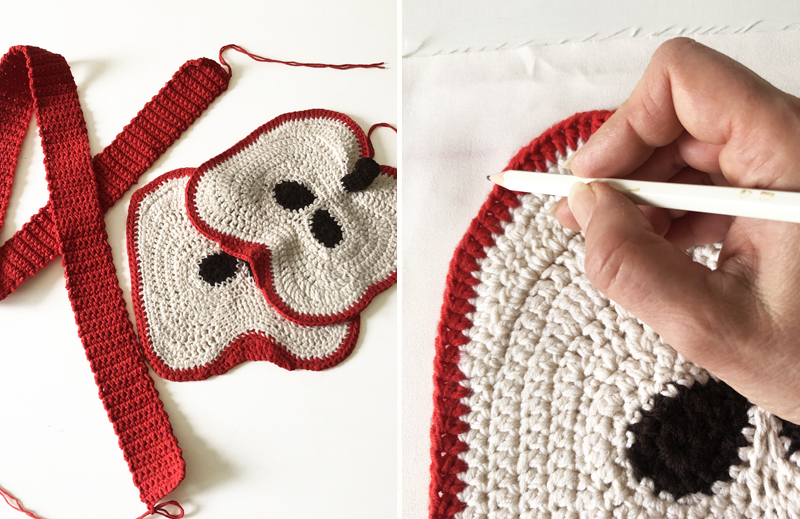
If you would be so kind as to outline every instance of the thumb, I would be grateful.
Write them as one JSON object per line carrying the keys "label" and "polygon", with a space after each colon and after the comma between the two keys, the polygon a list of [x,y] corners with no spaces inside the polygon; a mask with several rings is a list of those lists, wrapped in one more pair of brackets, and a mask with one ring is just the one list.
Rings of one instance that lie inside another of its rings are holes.
{"label": "thumb", "polygon": [[585,270],[588,278],[601,292],[646,323],[671,344],[693,344],[698,336],[708,338],[709,327],[708,308],[716,308],[713,302],[716,291],[711,288],[709,269],[693,261],[683,252],[656,233],[647,219],[635,204],[611,187],[601,182],[586,184],[577,181],[570,190],[568,199],[569,207],[584,233],[586,246]]}

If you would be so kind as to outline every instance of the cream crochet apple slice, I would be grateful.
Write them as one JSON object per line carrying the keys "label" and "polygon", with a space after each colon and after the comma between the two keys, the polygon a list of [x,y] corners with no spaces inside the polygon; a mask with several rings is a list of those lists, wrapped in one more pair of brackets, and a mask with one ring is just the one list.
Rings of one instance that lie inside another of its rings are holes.
{"label": "cream crochet apple slice", "polygon": [[132,296],[139,334],[149,363],[160,376],[170,380],[201,380],[224,372],[245,360],[267,360],[287,369],[321,370],[337,364],[350,354],[356,342],[359,330],[359,318],[335,325],[313,327],[301,326],[287,320],[268,304],[254,281],[247,263],[228,254],[194,228],[186,213],[185,196],[187,182],[194,168],[186,168],[165,174],[136,192],[131,201],[128,218],[128,251],[132,282]]}
{"label": "cream crochet apple slice", "polygon": [[225,252],[249,262],[256,282],[271,305],[287,318],[303,326],[340,323],[353,318],[378,294],[396,282],[397,234],[396,204],[397,188],[396,169],[376,164],[371,157],[366,136],[356,123],[343,114],[322,110],[311,110],[282,115],[265,124],[226,152],[205,163],[192,174],[187,187],[186,202],[190,220],[201,233],[218,244]]}

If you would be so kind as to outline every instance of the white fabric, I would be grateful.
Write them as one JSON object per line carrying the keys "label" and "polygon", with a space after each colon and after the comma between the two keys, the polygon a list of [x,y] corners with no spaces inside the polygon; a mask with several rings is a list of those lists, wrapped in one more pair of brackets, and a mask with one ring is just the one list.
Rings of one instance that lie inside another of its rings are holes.
{"label": "white fabric", "polygon": [[[500,171],[521,147],[557,122],[577,112],[598,109],[613,109],[625,99],[642,73],[653,51],[665,39],[638,38],[544,47],[528,46],[513,50],[403,60],[403,143],[401,291],[403,300],[402,408],[403,464],[403,516],[417,518],[426,517],[429,462],[429,432],[432,409],[432,377],[434,344],[448,264],[455,248],[491,188],[485,176]],[[796,32],[710,36],[697,39],[746,64],[780,88],[797,95],[800,91],[800,81],[795,64],[800,35]]]}
{"label": "white fabric", "polygon": [[797,3],[780,0],[728,0],[724,2],[697,2],[693,0],[673,0],[666,2],[647,0],[616,0],[612,3],[592,0],[572,0],[568,2],[556,2],[541,0],[437,0],[403,0],[403,39],[402,52],[404,57],[418,57],[477,51],[508,50],[527,45],[545,45],[647,36],[673,37],[785,30],[800,27],[800,11]]}

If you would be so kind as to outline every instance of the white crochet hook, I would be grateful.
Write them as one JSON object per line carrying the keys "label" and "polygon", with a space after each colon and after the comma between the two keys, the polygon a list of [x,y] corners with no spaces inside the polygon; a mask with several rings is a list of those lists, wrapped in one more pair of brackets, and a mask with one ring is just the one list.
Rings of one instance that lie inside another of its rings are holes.
{"label": "white crochet hook", "polygon": [[568,175],[510,170],[486,177],[491,181],[512,191],[562,196],[567,196],[571,187],[574,182],[603,182],[618,190],[637,205],[644,205],[681,210],[800,223],[800,193],[759,189],[745,189],[733,187],[668,183],[609,178],[597,179],[586,179]]}

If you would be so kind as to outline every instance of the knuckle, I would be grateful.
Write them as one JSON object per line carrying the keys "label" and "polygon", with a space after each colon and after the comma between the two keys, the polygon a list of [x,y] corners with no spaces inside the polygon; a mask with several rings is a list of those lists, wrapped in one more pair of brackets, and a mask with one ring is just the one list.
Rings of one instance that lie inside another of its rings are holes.
{"label": "knuckle", "polygon": [[633,256],[634,246],[630,241],[623,239],[603,239],[587,247],[585,266],[586,275],[596,288],[607,295],[623,294],[630,278],[630,260]]}
{"label": "knuckle", "polygon": [[694,40],[686,37],[678,37],[668,40],[660,45],[655,52],[652,59],[655,61],[670,63],[680,63],[681,56],[685,56],[687,52],[693,52],[698,48],[703,46]]}
{"label": "knuckle", "polygon": [[645,146],[656,147],[664,146],[672,140],[672,128],[661,125],[652,125],[650,121],[659,121],[664,120],[666,112],[671,111],[671,106],[665,106],[663,100],[658,93],[651,90],[644,91],[639,99],[639,110],[635,112],[636,117],[631,119],[629,123],[634,134]]}

